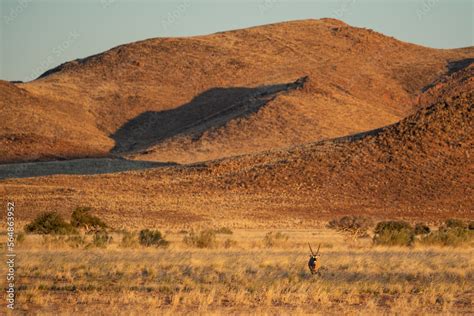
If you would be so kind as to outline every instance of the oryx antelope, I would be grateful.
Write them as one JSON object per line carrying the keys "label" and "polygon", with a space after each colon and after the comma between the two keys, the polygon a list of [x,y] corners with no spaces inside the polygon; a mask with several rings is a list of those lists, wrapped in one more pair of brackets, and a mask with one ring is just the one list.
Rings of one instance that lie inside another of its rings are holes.
{"label": "oryx antelope", "polygon": [[310,253],[310,258],[308,262],[308,266],[310,270],[311,274],[316,274],[320,275],[320,271],[319,271],[321,267],[320,254],[319,255],[320,247],[320,243],[319,245],[316,254],[313,251],[309,243],[308,244],[310,249],[311,255]]}

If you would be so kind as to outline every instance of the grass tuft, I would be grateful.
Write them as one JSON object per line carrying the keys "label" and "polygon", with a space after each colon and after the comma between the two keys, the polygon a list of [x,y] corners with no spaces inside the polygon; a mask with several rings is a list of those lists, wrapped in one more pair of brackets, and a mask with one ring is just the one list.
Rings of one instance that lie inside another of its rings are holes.
{"label": "grass tuft", "polygon": [[269,248],[281,246],[285,245],[289,239],[289,236],[281,232],[275,232],[277,233],[270,232],[265,235],[265,236],[263,240],[265,247]]}
{"label": "grass tuft", "polygon": [[184,237],[183,241],[186,245],[195,247],[200,248],[213,248],[217,246],[216,234],[214,230],[207,229],[196,233],[196,232],[192,231],[189,233]]}

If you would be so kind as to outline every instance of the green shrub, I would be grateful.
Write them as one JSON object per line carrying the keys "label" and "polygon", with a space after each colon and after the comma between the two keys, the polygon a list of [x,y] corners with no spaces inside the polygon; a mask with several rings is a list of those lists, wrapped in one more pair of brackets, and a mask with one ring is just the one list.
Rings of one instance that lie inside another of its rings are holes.
{"label": "green shrub", "polygon": [[411,225],[406,222],[402,221],[384,221],[377,224],[374,232],[375,234],[373,240],[374,244],[378,245],[401,246],[408,246],[412,245],[415,239],[415,234],[414,230]]}
{"label": "green shrub", "polygon": [[400,231],[404,229],[411,230],[413,229],[411,225],[408,223],[404,221],[384,221],[377,223],[377,224],[374,231],[375,234],[381,233],[384,231]]}
{"label": "green shrub", "polygon": [[57,234],[61,235],[70,234],[74,234],[78,232],[68,223],[64,221],[60,215],[54,212],[47,212],[41,214],[30,223],[25,226],[25,233],[48,234]]}
{"label": "green shrub", "polygon": [[468,227],[465,222],[459,219],[455,219],[451,218],[452,219],[447,219],[445,222],[445,226],[448,228],[458,228],[465,229]]}
{"label": "green shrub", "polygon": [[454,246],[459,246],[469,242],[474,239],[474,233],[466,228],[468,227],[463,228],[456,225],[451,225],[451,228],[447,226],[442,226],[436,231],[428,235],[423,237],[420,241],[422,244],[429,245]]}
{"label": "green shrub", "polygon": [[346,232],[355,235],[355,237],[363,237],[368,236],[367,231],[374,224],[370,218],[362,216],[344,216],[339,219],[335,219],[330,221],[327,226],[329,228],[334,229],[341,232]]}
{"label": "green shrub", "polygon": [[212,230],[206,229],[208,230],[203,230],[198,233],[196,233],[192,231],[187,235],[184,237],[183,242],[188,245],[191,246],[199,248],[212,248],[216,246],[217,245],[216,234],[214,230]]}
{"label": "green shrub", "polygon": [[423,223],[417,223],[414,229],[415,235],[425,235],[430,233],[431,232],[430,227]]}
{"label": "green shrub", "polygon": [[71,218],[71,226],[78,228],[83,228],[97,230],[101,230],[107,228],[107,225],[99,218],[90,214],[91,208],[87,207],[77,207],[73,212]]}
{"label": "green shrub", "polygon": [[265,236],[263,241],[265,246],[265,247],[270,248],[276,246],[280,246],[284,244],[288,241],[289,237],[289,236],[283,233],[279,232],[278,231],[275,235],[273,232],[268,232]]}
{"label": "green shrub", "polygon": [[164,239],[160,231],[156,230],[156,231],[145,229],[140,231],[139,236],[139,243],[144,246],[148,247],[153,246],[167,246],[169,242]]}
{"label": "green shrub", "polygon": [[108,244],[110,244],[112,241],[112,237],[105,231],[99,231],[94,234],[92,242],[92,245],[99,248],[106,248]]}

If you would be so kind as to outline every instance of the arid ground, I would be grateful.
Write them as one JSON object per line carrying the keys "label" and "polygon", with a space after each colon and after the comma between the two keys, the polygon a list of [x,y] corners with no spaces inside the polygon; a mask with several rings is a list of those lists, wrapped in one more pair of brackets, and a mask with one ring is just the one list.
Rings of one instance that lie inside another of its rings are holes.
{"label": "arid ground", "polygon": [[[218,235],[216,246],[211,249],[200,249],[183,244],[184,231],[168,231],[165,236],[171,243],[167,249],[145,248],[136,243],[123,244],[121,233],[114,233],[112,243],[106,248],[82,249],[66,238],[30,235],[18,246],[18,282],[21,286],[17,297],[19,313],[45,315],[58,312],[67,315],[85,314],[104,315],[118,314],[139,315],[160,310],[160,314],[259,314],[263,315],[286,314],[296,315],[311,314],[468,314],[472,312],[474,296],[474,252],[472,247],[452,248],[418,246],[414,248],[398,247],[373,247],[370,238],[353,241],[329,229],[316,228],[309,230],[294,230],[272,231],[274,236],[278,232],[286,238],[275,239],[272,244],[264,237],[272,230],[239,230],[230,235]],[[321,245],[323,269],[320,276],[312,276],[306,266],[309,252],[307,242]]]}

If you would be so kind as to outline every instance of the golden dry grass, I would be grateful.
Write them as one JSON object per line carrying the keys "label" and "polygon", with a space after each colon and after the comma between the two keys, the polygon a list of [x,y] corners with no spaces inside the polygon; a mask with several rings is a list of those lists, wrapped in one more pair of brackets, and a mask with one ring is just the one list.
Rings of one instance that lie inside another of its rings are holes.
{"label": "golden dry grass", "polygon": [[[474,251],[471,245],[464,248],[441,248],[433,247],[397,248],[373,247],[369,239],[350,242],[342,235],[326,229],[307,230],[282,230],[289,238],[267,249],[263,240],[269,230],[239,230],[230,235],[218,235],[219,246],[212,249],[191,248],[183,243],[183,232],[167,231],[166,238],[172,242],[168,249],[142,248],[136,245],[126,248],[120,246],[121,234],[115,232],[113,243],[106,249],[73,249],[63,242],[39,236],[27,236],[26,240],[17,246],[18,266],[17,272],[19,289],[17,299],[17,307],[19,311],[41,315],[59,312],[66,314],[140,315],[144,313],[169,315],[189,313],[198,314],[327,314],[466,314],[473,311]],[[321,277],[311,276],[306,266],[308,256],[307,241],[314,245],[321,243],[323,269]],[[225,239],[236,241],[230,248],[224,248]]]}

